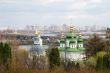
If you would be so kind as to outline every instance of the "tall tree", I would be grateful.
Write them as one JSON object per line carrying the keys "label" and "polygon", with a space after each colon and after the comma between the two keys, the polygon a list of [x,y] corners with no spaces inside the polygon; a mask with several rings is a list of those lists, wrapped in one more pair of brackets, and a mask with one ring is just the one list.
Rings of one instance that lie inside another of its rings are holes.
{"label": "tall tree", "polygon": [[60,56],[58,48],[52,48],[49,54],[48,59],[49,57],[49,62],[50,68],[53,68],[55,66],[59,66],[60,64]]}
{"label": "tall tree", "polygon": [[3,59],[3,50],[4,46],[2,42],[0,44],[0,63],[4,62],[2,61]]}
{"label": "tall tree", "polygon": [[0,43],[0,60],[1,64],[5,64],[9,61],[11,60],[11,55],[12,57],[11,53],[11,49],[9,45],[10,44],[4,43]]}

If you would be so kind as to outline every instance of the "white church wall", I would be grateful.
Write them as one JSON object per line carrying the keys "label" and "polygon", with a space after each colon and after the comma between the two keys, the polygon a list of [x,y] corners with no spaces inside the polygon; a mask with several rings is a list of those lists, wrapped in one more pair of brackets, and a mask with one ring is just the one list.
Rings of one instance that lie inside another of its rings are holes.
{"label": "white church wall", "polygon": [[70,47],[69,42],[71,42],[67,40],[66,43],[67,47]]}
{"label": "white church wall", "polygon": [[73,46],[74,45],[70,44],[70,48],[73,48]]}
{"label": "white church wall", "polygon": [[78,46],[76,44],[72,44],[71,43],[70,48],[76,48]]}
{"label": "white church wall", "polygon": [[78,44],[78,47],[83,47],[83,44]]}
{"label": "white church wall", "polygon": [[65,44],[60,44],[60,48],[64,48],[65,46]]}
{"label": "white church wall", "polygon": [[76,46],[78,45],[74,44],[74,48],[78,47]]}

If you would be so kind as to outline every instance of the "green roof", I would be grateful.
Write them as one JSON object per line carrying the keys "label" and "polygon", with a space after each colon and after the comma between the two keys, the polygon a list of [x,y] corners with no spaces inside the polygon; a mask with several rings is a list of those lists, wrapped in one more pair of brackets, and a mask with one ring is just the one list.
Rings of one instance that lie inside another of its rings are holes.
{"label": "green roof", "polygon": [[83,43],[83,39],[78,39],[78,43]]}
{"label": "green roof", "polygon": [[77,37],[73,32],[69,32],[66,37],[66,39],[77,39]]}
{"label": "green roof", "polygon": [[83,39],[78,39],[78,41],[82,41],[83,43]]}
{"label": "green roof", "polygon": [[63,39],[61,39],[60,43],[65,43],[65,40]]}
{"label": "green roof", "polygon": [[72,37],[75,39],[77,39],[77,36]]}
{"label": "green roof", "polygon": [[74,33],[73,32],[69,32],[67,35],[68,36],[72,36],[70,37],[74,36]]}
{"label": "green roof", "polygon": [[72,39],[72,36],[66,36],[67,39]]}
{"label": "green roof", "polygon": [[65,40],[72,41],[76,41],[78,39],[67,39]]}
{"label": "green roof", "polygon": [[75,41],[70,41],[70,44],[75,43]]}
{"label": "green roof", "polygon": [[85,52],[85,48],[70,48],[64,49],[66,48],[59,48],[59,51],[63,51],[70,52],[81,52],[79,53],[83,52],[81,53]]}
{"label": "green roof", "polygon": [[79,42],[77,43],[82,44],[84,42]]}

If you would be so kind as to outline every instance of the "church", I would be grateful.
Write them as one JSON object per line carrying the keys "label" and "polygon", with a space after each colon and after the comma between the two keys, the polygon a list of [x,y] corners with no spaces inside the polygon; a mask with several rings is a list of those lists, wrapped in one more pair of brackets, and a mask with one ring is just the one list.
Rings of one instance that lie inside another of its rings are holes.
{"label": "church", "polygon": [[30,49],[29,52],[29,56],[31,59],[35,56],[40,57],[41,56],[45,56],[46,54],[42,43],[42,39],[40,35],[40,31],[39,33],[36,29],[35,37],[33,39],[34,43]]}
{"label": "church", "polygon": [[73,52],[80,51],[84,50],[83,42],[83,38],[82,40],[81,35],[80,36],[75,34],[74,32],[74,28],[71,26],[70,25],[70,29],[66,36],[65,37],[63,31],[61,34],[60,45],[60,49],[58,50],[63,51],[66,49],[66,51]]}

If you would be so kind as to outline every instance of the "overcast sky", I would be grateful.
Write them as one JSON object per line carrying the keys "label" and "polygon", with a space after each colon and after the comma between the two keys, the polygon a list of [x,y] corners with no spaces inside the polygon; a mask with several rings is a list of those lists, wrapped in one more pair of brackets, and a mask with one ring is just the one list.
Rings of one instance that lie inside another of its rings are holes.
{"label": "overcast sky", "polygon": [[51,24],[70,24],[71,19],[72,17],[72,22],[73,24],[78,26],[93,25],[101,25],[110,26],[110,0],[0,0],[0,27],[4,27],[3,28],[7,26],[12,27],[16,27],[21,28],[25,26],[26,25],[44,24],[46,25]]}

